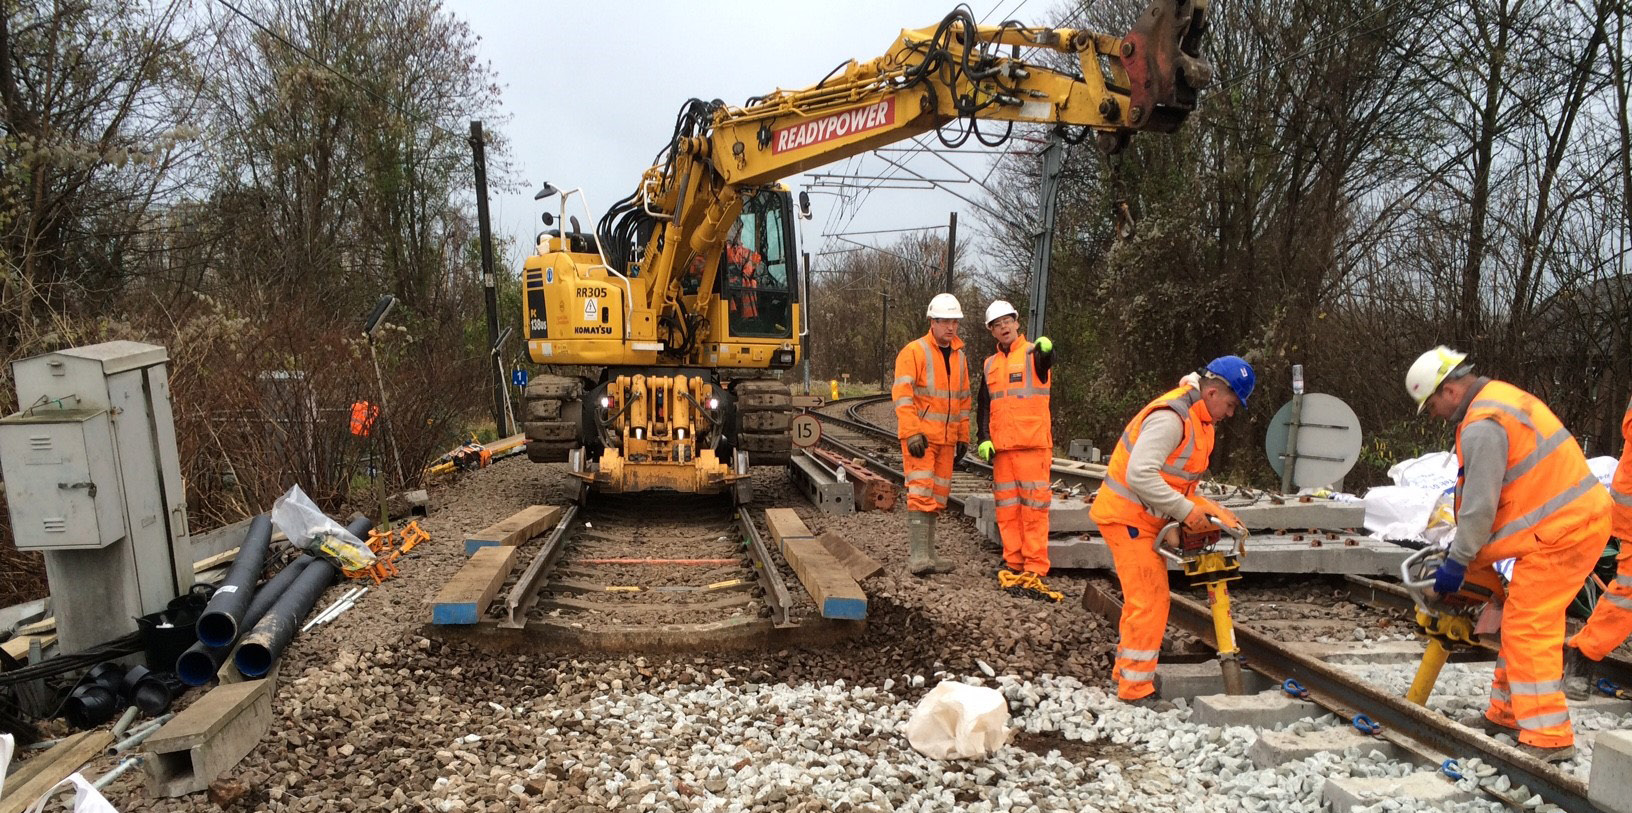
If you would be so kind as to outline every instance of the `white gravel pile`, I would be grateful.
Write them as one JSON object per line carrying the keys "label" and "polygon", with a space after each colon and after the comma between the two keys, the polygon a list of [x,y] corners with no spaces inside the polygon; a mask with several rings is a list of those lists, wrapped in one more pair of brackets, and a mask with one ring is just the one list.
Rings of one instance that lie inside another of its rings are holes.
{"label": "white gravel pile", "polygon": [[[625,691],[622,682],[583,677],[600,694],[576,707],[555,706],[549,697],[494,715],[531,731],[535,753],[518,755],[514,767],[487,766],[465,737],[436,746],[445,769],[428,800],[439,811],[464,810],[505,787],[514,802],[549,800],[608,809],[734,811],[763,809],[857,811],[1097,811],[1127,813],[1161,810],[1321,811],[1323,781],[1347,776],[1402,776],[1420,769],[1371,754],[1324,755],[1258,770],[1246,756],[1257,735],[1250,727],[1218,728],[1192,723],[1188,707],[1162,713],[1123,705],[1105,692],[1070,678],[962,678],[999,688],[1010,701],[1012,730],[1040,755],[1012,743],[989,760],[933,761],[912,751],[901,732],[915,705],[895,694],[934,682],[914,675],[879,686],[751,684],[730,679],[645,691]],[[1335,718],[1298,724],[1307,728],[1335,726]],[[1461,807],[1473,812],[1499,809],[1487,802]],[[1415,810],[1408,802],[1378,810]],[[1037,749],[1039,739],[1056,747]]]}

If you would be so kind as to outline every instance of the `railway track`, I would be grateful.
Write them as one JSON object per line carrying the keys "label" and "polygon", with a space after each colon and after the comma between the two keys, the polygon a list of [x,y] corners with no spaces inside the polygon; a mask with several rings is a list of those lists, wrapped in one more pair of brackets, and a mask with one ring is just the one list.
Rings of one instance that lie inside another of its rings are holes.
{"label": "railway track", "polygon": [[688,494],[645,493],[637,495],[596,495],[584,505],[569,506],[554,527],[525,549],[528,555],[504,581],[482,620],[469,629],[441,628],[444,633],[481,636],[499,644],[607,652],[691,652],[819,642],[854,635],[858,626],[829,622],[797,603],[779,564],[768,549],[752,513],[762,507],[734,507],[727,496],[704,498]]}

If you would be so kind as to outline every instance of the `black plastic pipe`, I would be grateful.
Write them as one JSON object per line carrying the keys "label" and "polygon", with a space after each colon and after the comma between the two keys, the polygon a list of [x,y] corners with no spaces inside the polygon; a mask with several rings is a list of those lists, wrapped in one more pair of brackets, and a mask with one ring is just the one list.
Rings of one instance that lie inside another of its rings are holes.
{"label": "black plastic pipe", "polygon": [[215,591],[197,623],[197,639],[207,646],[227,646],[238,636],[239,627],[265,564],[273,525],[268,514],[262,514],[253,519],[236,556],[225,577]]}
{"label": "black plastic pipe", "polygon": [[[183,682],[190,686],[200,686],[214,680],[221,665],[230,655],[233,648],[231,642],[221,646],[209,646],[199,641],[178,658],[175,670]],[[294,580],[316,557],[306,554],[295,559],[285,566],[270,580],[256,591],[248,607],[242,614],[241,627],[253,628]]]}
{"label": "black plastic pipe", "polygon": [[[338,568],[325,559],[319,559],[306,567],[253,628],[240,642],[234,657],[234,664],[244,676],[254,678],[267,674],[294,636],[303,620],[324,592],[340,574]],[[346,528],[360,539],[365,537],[374,524],[367,516],[357,515]]]}

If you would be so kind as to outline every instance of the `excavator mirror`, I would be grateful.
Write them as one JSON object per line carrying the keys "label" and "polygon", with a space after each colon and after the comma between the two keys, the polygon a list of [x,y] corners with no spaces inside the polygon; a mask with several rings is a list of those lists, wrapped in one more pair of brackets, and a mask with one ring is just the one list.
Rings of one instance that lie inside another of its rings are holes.
{"label": "excavator mirror", "polygon": [[558,194],[558,191],[551,183],[545,182],[539,192],[536,193],[534,199],[537,200],[542,200],[554,195]]}
{"label": "excavator mirror", "polygon": [[808,220],[812,219],[811,204],[809,193],[805,190],[801,190],[798,196],[798,200],[801,218]]}
{"label": "excavator mirror", "polygon": [[554,224],[555,218],[553,214],[547,211],[542,214],[542,221],[546,226],[550,226]]}

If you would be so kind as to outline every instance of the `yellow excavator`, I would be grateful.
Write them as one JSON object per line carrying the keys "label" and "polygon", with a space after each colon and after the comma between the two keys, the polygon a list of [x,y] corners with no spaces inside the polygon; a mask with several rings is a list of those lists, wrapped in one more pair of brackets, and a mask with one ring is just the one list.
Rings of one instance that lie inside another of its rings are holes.
{"label": "yellow excavator", "polygon": [[[1070,28],[1029,27],[1012,21],[981,27],[964,5],[930,28],[904,30],[884,55],[867,62],[847,61],[813,86],[751,98],[741,107],[692,99],[682,106],[671,138],[631,195],[615,203],[589,232],[581,227],[572,198],[590,219],[581,191],[544,186],[537,199],[559,196],[523,272],[525,337],[532,362],[578,369],[533,378],[525,390],[522,423],[533,462],[567,462],[580,483],[579,496],[660,489],[704,494],[728,492],[747,502],[749,466],[787,462],[794,398],[778,377],[800,361],[805,278],[796,261],[793,199],[779,179],[934,130],[949,147],[973,136],[990,146],[1004,139],[1016,124],[1058,126],[1073,143],[1094,132],[1107,152],[1121,150],[1135,131],[1174,132],[1195,107],[1197,92],[1211,82],[1211,67],[1198,50],[1207,27],[1208,0],[1153,0],[1124,38]],[[1021,50],[1066,55],[1052,62],[1024,60]]]}

